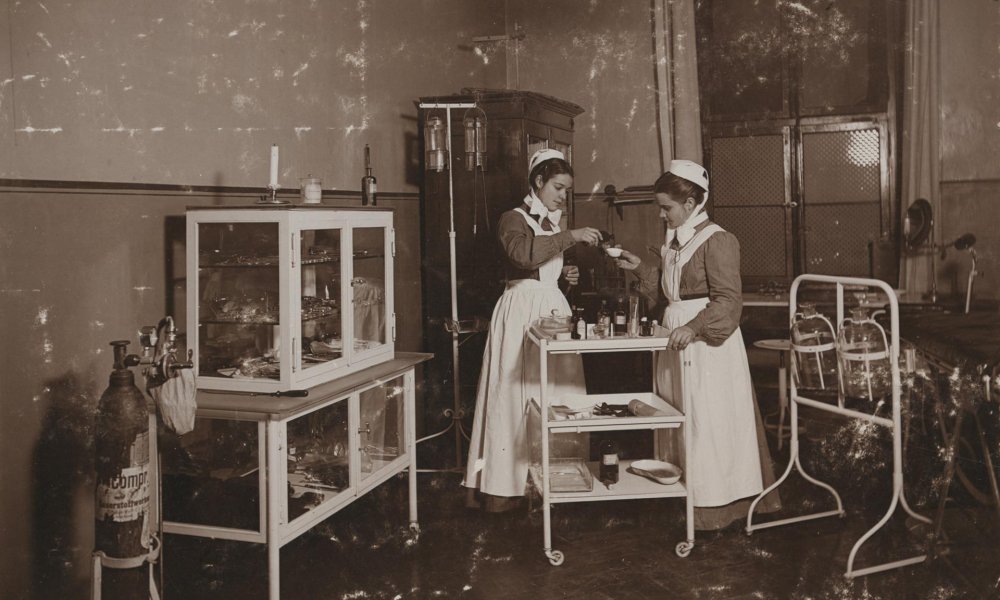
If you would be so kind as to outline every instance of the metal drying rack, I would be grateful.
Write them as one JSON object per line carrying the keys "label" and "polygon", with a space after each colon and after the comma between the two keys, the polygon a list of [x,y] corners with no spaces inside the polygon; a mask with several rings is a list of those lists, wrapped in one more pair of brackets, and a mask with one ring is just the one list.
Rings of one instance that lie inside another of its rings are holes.
{"label": "metal drying rack", "polygon": [[[816,409],[870,422],[888,428],[892,433],[893,461],[893,485],[891,502],[884,516],[854,543],[847,560],[845,577],[849,579],[920,563],[928,559],[925,553],[858,569],[854,565],[860,547],[885,525],[899,506],[912,518],[929,525],[931,520],[915,512],[908,504],[905,495],[902,465],[901,382],[899,367],[900,350],[898,301],[894,290],[885,282],[874,279],[804,274],[794,280],[789,293],[789,327],[794,321],[797,304],[797,292],[802,282],[814,282],[836,285],[837,330],[844,325],[844,286],[861,286],[883,290],[887,299],[891,330],[889,352],[892,382],[891,419],[844,407],[841,395],[836,405],[799,395],[794,376],[790,386],[791,435],[789,463],[781,477],[754,499],[748,511],[746,531],[749,536],[757,530],[832,516],[844,517],[845,513],[839,494],[832,486],[807,474],[800,461],[798,422],[798,408],[800,404]],[[755,524],[753,518],[756,507],[765,496],[779,487],[795,468],[811,483],[828,491],[836,501],[836,509]]]}

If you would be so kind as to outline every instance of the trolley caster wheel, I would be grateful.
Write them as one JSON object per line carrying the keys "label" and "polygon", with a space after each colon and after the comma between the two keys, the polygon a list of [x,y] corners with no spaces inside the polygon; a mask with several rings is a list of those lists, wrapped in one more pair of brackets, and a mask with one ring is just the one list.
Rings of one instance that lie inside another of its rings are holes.
{"label": "trolley caster wheel", "polygon": [[752,537],[753,533],[753,530],[747,529],[745,532],[747,536],[748,537]]}
{"label": "trolley caster wheel", "polygon": [[546,552],[546,556],[548,557],[549,561],[552,566],[560,566],[564,561],[564,555],[561,551],[555,550],[550,552]]}
{"label": "trolley caster wheel", "polygon": [[694,546],[694,542],[684,541],[677,543],[675,551],[678,556],[682,558],[686,558],[690,553]]}
{"label": "trolley caster wheel", "polygon": [[415,522],[409,524],[409,530],[412,534],[416,535],[419,535],[421,531],[419,524]]}

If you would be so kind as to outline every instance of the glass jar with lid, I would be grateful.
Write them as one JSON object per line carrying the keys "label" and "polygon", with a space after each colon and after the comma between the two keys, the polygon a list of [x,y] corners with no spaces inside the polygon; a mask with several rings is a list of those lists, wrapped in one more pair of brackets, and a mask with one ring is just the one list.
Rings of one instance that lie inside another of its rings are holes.
{"label": "glass jar with lid", "polygon": [[892,390],[892,380],[890,350],[885,331],[867,312],[864,307],[857,307],[851,310],[851,317],[845,318],[837,338],[837,353],[840,366],[843,392],[846,397],[876,401],[890,394]]}
{"label": "glass jar with lid", "polygon": [[836,335],[832,323],[822,314],[817,312],[815,303],[801,303],[791,328],[791,342],[793,373],[797,387],[801,389],[826,390],[837,390],[837,367]]}

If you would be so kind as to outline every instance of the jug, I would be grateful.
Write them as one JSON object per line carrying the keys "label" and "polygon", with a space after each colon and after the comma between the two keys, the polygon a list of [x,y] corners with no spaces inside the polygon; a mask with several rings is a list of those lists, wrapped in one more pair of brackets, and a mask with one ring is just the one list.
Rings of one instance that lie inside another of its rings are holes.
{"label": "jug", "polygon": [[851,310],[852,316],[844,319],[837,341],[837,352],[841,373],[841,385],[845,397],[860,398],[875,402],[892,392],[892,380],[890,350],[885,331],[867,312],[864,307],[856,307]]}
{"label": "jug", "polygon": [[830,321],[823,315],[817,312],[814,303],[802,303],[791,328],[792,371],[795,378],[796,387],[800,389],[827,390],[837,390],[837,367],[836,334]]}

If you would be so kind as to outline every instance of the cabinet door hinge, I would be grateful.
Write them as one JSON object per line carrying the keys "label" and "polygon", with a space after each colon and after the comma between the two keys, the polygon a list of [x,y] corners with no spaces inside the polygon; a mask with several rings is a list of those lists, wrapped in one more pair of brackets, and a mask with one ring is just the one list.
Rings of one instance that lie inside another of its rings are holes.
{"label": "cabinet door hinge", "polygon": [[396,242],[395,229],[392,228],[389,230],[391,255],[394,259],[396,256]]}
{"label": "cabinet door hinge", "polygon": [[391,338],[394,343],[396,340],[396,314],[392,312],[391,319]]}

